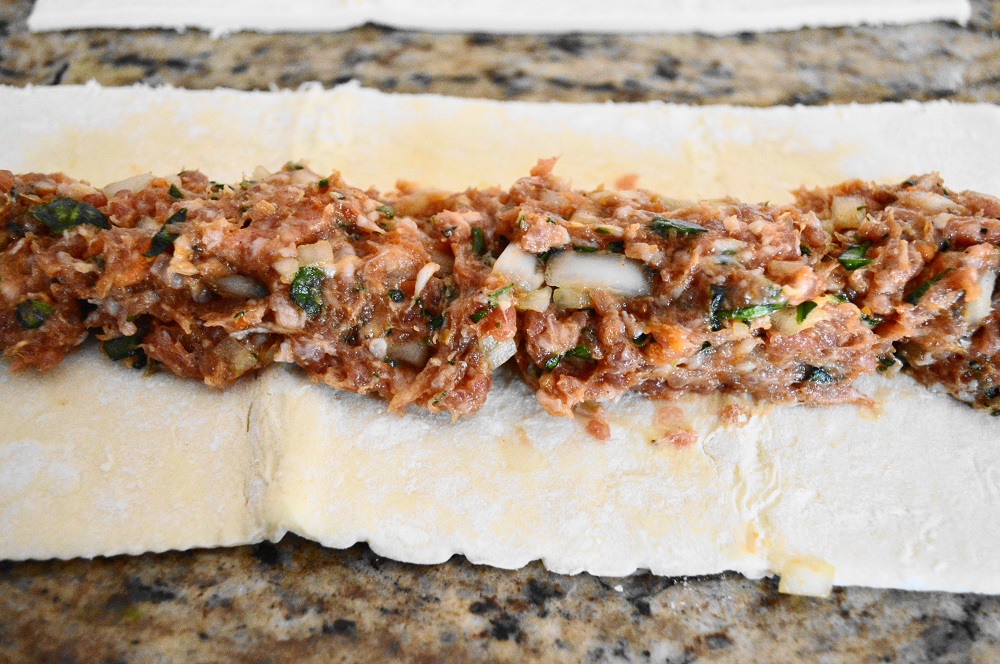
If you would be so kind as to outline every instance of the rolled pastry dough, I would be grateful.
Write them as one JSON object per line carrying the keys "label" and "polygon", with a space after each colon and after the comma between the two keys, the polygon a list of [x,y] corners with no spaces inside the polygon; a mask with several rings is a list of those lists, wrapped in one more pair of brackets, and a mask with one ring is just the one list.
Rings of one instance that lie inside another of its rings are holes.
{"label": "rolled pastry dough", "polygon": [[[312,385],[293,369],[276,368],[223,394],[164,375],[145,376],[114,365],[89,347],[47,375],[0,375],[0,559],[65,557],[232,544],[296,533],[339,548],[363,539],[384,556],[432,564],[460,552],[474,561],[512,568],[540,558],[553,571],[622,575],[643,567],[659,574],[699,574],[735,570],[756,578],[808,560],[834,569],[834,583],[1000,593],[999,438],[996,420],[901,378],[866,382],[879,411],[754,406],[749,423],[738,429],[719,420],[724,397],[692,397],[666,404],[631,395],[608,407],[613,439],[602,444],[585,433],[581,422],[551,418],[540,411],[528,389],[502,371],[483,412],[459,423],[424,413],[390,416],[379,401]],[[505,104],[424,96],[390,96],[352,86],[278,93],[91,87],[0,89],[0,165],[16,171],[60,169],[101,184],[141,172],[201,168],[217,180],[235,179],[258,163],[274,168],[290,159],[306,159],[319,173],[338,167],[352,184],[389,186],[397,176],[447,188],[488,183],[508,185],[542,156],[561,155],[557,170],[585,188],[638,172],[641,184],[671,195],[780,200],[796,185],[829,183],[853,176],[883,180],[938,169],[952,187],[999,192],[1000,109],[987,105],[915,104],[761,110],[644,105]],[[663,440],[663,409],[698,432],[698,443],[680,448]]]}
{"label": "rolled pastry dough", "polygon": [[28,21],[29,29],[37,31],[100,27],[127,28],[167,27],[180,29],[195,26],[217,35],[242,30],[266,32],[340,30],[369,22],[410,29],[493,32],[550,33],[579,31],[613,33],[628,32],[698,32],[716,34],[862,24],[893,24],[937,20],[967,21],[972,10],[967,0],[778,0],[619,0],[611,4],[602,0],[550,0],[541,4],[532,0],[447,0],[428,3],[409,0],[294,0],[282,3],[265,0],[175,0],[168,2],[153,0],[132,0],[126,4],[114,0],[37,0]]}

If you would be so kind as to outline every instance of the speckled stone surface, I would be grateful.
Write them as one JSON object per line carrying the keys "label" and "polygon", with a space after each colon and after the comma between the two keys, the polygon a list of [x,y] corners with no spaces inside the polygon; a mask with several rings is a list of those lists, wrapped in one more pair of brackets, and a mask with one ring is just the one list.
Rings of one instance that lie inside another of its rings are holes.
{"label": "speckled stone surface", "polygon": [[[443,565],[424,567],[383,560],[363,545],[336,552],[291,535],[279,544],[86,561],[0,563],[0,662],[70,662],[526,661],[715,662],[787,661],[1000,662],[1000,597],[843,588],[826,601],[778,595],[773,580],[749,581],[733,574],[683,580],[642,575],[620,579],[553,575],[536,563],[516,572],[477,567],[458,557]],[[483,36],[401,32],[371,26],[333,35],[237,35],[214,41],[203,33],[93,31],[28,35],[23,25],[31,2],[0,0],[0,84],[77,84],[93,78],[108,86],[140,82],[188,87],[289,88],[314,79],[329,85],[352,79],[385,91],[429,92],[500,99],[588,101],[656,99],[686,103],[806,104],[942,98],[1000,103],[1000,1],[977,0],[971,25],[930,24],[904,27],[815,30],[718,38],[699,36]]]}

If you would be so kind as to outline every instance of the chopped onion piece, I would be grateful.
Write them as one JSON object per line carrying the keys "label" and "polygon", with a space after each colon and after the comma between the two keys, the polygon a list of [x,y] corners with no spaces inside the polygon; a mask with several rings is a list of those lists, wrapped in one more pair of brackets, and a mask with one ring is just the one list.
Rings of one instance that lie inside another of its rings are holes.
{"label": "chopped onion piece", "polygon": [[977,281],[977,285],[980,289],[980,294],[976,299],[967,303],[965,313],[966,320],[970,328],[975,328],[988,316],[992,308],[992,297],[996,282],[996,274],[992,271],[986,271],[981,275]]}
{"label": "chopped onion piece", "polygon": [[866,218],[867,213],[866,202],[864,198],[859,196],[838,196],[833,199],[831,206],[831,214],[833,221],[833,226],[835,230],[855,229],[859,227],[861,222]]}
{"label": "chopped onion piece", "polygon": [[294,279],[297,272],[300,267],[299,262],[296,258],[283,258],[276,261],[272,266],[279,275],[282,283],[290,284]]}
{"label": "chopped onion piece", "polygon": [[493,270],[509,279],[518,290],[525,292],[533,291],[541,287],[544,281],[544,276],[534,255],[521,249],[516,243],[512,242],[505,248],[496,261]]}
{"label": "chopped onion piece", "polygon": [[549,260],[546,268],[545,279],[548,284],[560,288],[566,287],[582,291],[591,290],[602,290],[624,296],[645,296],[651,293],[650,284],[641,265],[620,255],[605,252],[585,253],[566,251]]}
{"label": "chopped onion piece", "polygon": [[552,293],[552,301],[557,306],[566,309],[581,309],[590,307],[593,303],[589,295],[584,291],[568,288],[557,288]]}
{"label": "chopped onion piece", "polygon": [[552,287],[545,286],[536,290],[521,294],[517,296],[516,308],[520,310],[529,310],[543,312],[547,309],[552,299]]}
{"label": "chopped onion piece", "polygon": [[491,370],[495,370],[515,355],[517,349],[516,344],[513,340],[497,341],[492,337],[488,335],[480,339],[480,347],[486,358],[490,366]]}
{"label": "chopped onion piece", "polygon": [[145,173],[108,184],[102,190],[109,199],[120,191],[128,191],[131,193],[136,193],[146,188],[154,178],[153,173]]}
{"label": "chopped onion piece", "polygon": [[232,337],[227,337],[220,342],[216,349],[217,355],[222,358],[228,369],[235,375],[241,375],[251,370],[257,366],[257,359],[252,351]]}
{"label": "chopped onion piece", "polygon": [[373,356],[379,359],[384,359],[386,356],[388,344],[385,338],[381,337],[376,337],[369,342],[368,347]]}
{"label": "chopped onion piece", "polygon": [[332,246],[328,240],[321,240],[312,244],[301,245],[297,247],[298,266],[321,266],[332,265],[334,260]]}
{"label": "chopped onion piece", "polygon": [[271,176],[271,172],[260,164],[254,168],[252,175],[253,179],[258,181],[263,180]]}
{"label": "chopped onion piece", "polygon": [[777,311],[770,314],[771,329],[782,335],[793,335],[812,327],[821,321],[827,319],[829,315],[824,308],[825,297],[812,301],[816,306],[809,311],[801,322],[799,322],[799,307],[788,307]]}
{"label": "chopped onion piece", "polygon": [[818,558],[811,556],[802,556],[786,561],[781,570],[781,576],[778,590],[782,593],[825,598],[830,596],[832,590],[835,570],[834,566]]}
{"label": "chopped onion piece", "polygon": [[433,262],[429,262],[422,267],[418,272],[415,283],[414,298],[418,297],[429,280],[440,268],[438,264]]}
{"label": "chopped onion piece", "polygon": [[426,363],[430,353],[430,348],[426,345],[418,341],[406,341],[408,342],[393,343],[389,349],[388,354],[392,359],[399,360],[407,363],[416,367],[423,367]]}
{"label": "chopped onion piece", "polygon": [[243,299],[260,298],[267,297],[269,293],[268,287],[249,277],[237,274],[224,277],[215,282],[216,290],[223,294]]}

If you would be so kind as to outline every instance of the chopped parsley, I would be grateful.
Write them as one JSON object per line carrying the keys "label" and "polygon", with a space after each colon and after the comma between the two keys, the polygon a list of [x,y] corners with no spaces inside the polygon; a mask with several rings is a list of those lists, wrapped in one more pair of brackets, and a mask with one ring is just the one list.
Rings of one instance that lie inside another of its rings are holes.
{"label": "chopped parsley", "polygon": [[918,301],[928,292],[930,288],[953,270],[952,268],[948,268],[930,278],[919,285],[908,295],[903,300],[911,305],[917,305]]}
{"label": "chopped parsley", "polygon": [[871,315],[862,313],[860,317],[862,322],[868,327],[873,329],[883,322],[884,319],[882,317],[872,314]]}
{"label": "chopped parsley", "polygon": [[323,270],[313,266],[305,266],[298,270],[290,288],[290,296],[293,302],[306,312],[307,316],[314,317],[320,313],[323,305],[322,292],[322,283],[324,276]]}
{"label": "chopped parsley", "polygon": [[322,178],[324,179],[320,179],[317,183],[317,186],[321,189],[326,189],[329,185],[329,180],[325,178]]}
{"label": "chopped parsley", "polygon": [[445,322],[445,318],[443,314],[438,314],[440,315],[427,316],[428,320],[428,326],[430,331],[433,332],[440,329],[444,327]]}
{"label": "chopped parsley", "polygon": [[110,229],[108,218],[96,208],[86,203],[70,198],[62,197],[57,198],[46,204],[37,206],[31,209],[30,215],[47,226],[53,232],[59,233],[64,232],[76,226],[86,224],[105,229]]}
{"label": "chopped parsley", "polygon": [[554,370],[560,363],[563,357],[562,353],[550,357],[544,362],[543,367],[546,371],[550,372]]}
{"label": "chopped parsley", "polygon": [[186,222],[187,208],[182,208],[169,217],[159,231],[153,236],[150,247],[143,255],[144,257],[151,258],[162,254],[166,249],[172,245],[179,235],[172,230],[174,224]]}
{"label": "chopped parsley", "polygon": [[471,229],[471,239],[473,251],[479,255],[483,255],[486,253],[487,247],[484,231],[479,227],[473,226]]}
{"label": "chopped parsley", "polygon": [[574,251],[582,253],[595,253],[599,250],[594,247],[584,246],[578,245],[574,245],[573,248]]}
{"label": "chopped parsley", "polygon": [[19,325],[25,329],[36,329],[42,326],[48,317],[56,312],[56,309],[50,304],[42,300],[29,299],[15,306],[15,317]]}
{"label": "chopped parsley", "polygon": [[594,360],[590,349],[585,343],[581,343],[565,353],[566,356],[593,362]]}
{"label": "chopped parsley", "polygon": [[395,217],[395,213],[394,209],[390,206],[384,204],[377,207],[376,209],[380,214],[389,219],[393,219]]}
{"label": "chopped parsley", "polygon": [[746,323],[750,320],[765,316],[782,309],[786,307],[786,303],[769,303],[767,304],[756,304],[718,312],[718,318],[725,320],[737,320],[741,322]]}
{"label": "chopped parsley", "polygon": [[726,295],[726,288],[724,285],[712,284],[710,288],[709,319],[712,331],[720,331],[723,327],[720,320],[720,314],[722,311],[722,305]]}
{"label": "chopped parsley", "polygon": [[131,366],[137,370],[147,365],[147,358],[140,345],[149,330],[149,317],[143,317],[136,323],[137,329],[134,334],[106,340],[101,343],[101,349],[112,361],[131,360]]}
{"label": "chopped parsley", "polygon": [[169,190],[169,195],[175,199],[179,199],[183,198],[184,194],[175,184],[171,184]]}
{"label": "chopped parsley", "polygon": [[796,309],[796,323],[800,325],[804,322],[812,311],[816,308],[817,304],[812,301],[806,301],[799,304]]}
{"label": "chopped parsley", "polygon": [[640,333],[639,335],[632,339],[632,342],[635,346],[640,347],[644,346],[649,341],[650,335],[646,333]]}
{"label": "chopped parsley", "polygon": [[511,292],[514,287],[513,283],[507,285],[489,294],[487,299],[489,308],[491,309],[498,306],[500,299]]}
{"label": "chopped parsley", "polygon": [[500,299],[512,291],[514,287],[512,283],[490,293],[487,297],[487,306],[476,311],[469,316],[473,323],[477,323],[487,316],[488,313],[499,305]]}
{"label": "chopped parsley", "polygon": [[652,230],[666,236],[671,234],[682,235],[694,235],[704,233],[709,229],[695,223],[677,219],[661,217],[654,217],[650,225]]}
{"label": "chopped parsley", "polygon": [[401,289],[395,288],[388,291],[388,295],[391,301],[398,303],[402,303],[405,299],[405,294]]}
{"label": "chopped parsley", "polygon": [[821,367],[817,367],[806,365],[806,373],[805,380],[809,382],[821,384],[828,384],[836,382],[838,380],[825,369]]}
{"label": "chopped parsley", "polygon": [[873,263],[873,259],[864,258],[871,245],[870,241],[861,243],[862,244],[849,246],[838,258],[838,262],[843,266],[845,270],[852,271]]}

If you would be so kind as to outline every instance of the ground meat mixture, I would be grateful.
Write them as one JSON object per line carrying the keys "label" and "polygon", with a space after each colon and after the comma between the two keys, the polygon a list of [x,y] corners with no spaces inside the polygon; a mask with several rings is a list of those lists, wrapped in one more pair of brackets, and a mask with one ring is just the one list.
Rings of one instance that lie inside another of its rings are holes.
{"label": "ground meat mixture", "polygon": [[861,375],[902,370],[976,407],[1000,413],[1000,310],[993,292],[1000,263],[1000,200],[981,193],[949,191],[935,174],[887,186],[854,181],[823,189],[799,190],[792,205],[751,205],[732,200],[689,203],[641,190],[574,191],[552,174],[554,160],[545,160],[508,190],[433,191],[402,182],[388,195],[352,188],[335,173],[324,178],[296,164],[228,186],[192,171],[168,178],[140,176],[100,189],[62,175],[0,173],[0,349],[14,370],[52,368],[94,332],[109,358],[159,368],[221,388],[273,362],[295,363],[316,380],[347,391],[381,396],[397,412],[413,405],[458,416],[472,414],[485,403],[494,369],[513,357],[544,409],[555,415],[583,414],[631,389],[658,396],[689,392],[735,391],[771,401],[822,404],[863,401],[851,385]]}

